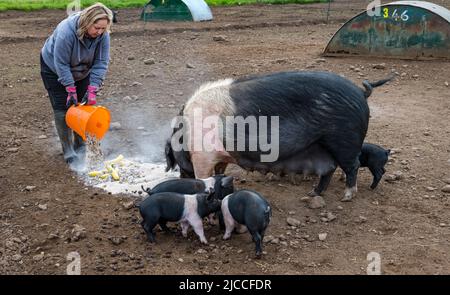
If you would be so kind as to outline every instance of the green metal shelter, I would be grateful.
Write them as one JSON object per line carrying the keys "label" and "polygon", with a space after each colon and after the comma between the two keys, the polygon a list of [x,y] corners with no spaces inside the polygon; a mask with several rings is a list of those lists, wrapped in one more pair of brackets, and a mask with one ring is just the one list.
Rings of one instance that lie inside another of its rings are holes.
{"label": "green metal shelter", "polygon": [[330,40],[324,52],[324,56],[339,56],[358,55],[401,58],[410,59],[450,59],[450,11],[443,7],[426,1],[398,1],[379,6],[378,14],[371,14],[365,11],[352,18],[341,27]]}
{"label": "green metal shelter", "polygon": [[141,19],[145,21],[203,21],[212,20],[212,13],[208,5],[202,0],[150,0],[144,7],[141,14]]}

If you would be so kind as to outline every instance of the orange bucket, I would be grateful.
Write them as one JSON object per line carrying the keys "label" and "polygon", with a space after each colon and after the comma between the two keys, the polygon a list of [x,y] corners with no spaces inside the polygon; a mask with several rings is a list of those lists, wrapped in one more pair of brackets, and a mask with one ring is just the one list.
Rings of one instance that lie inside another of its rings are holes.
{"label": "orange bucket", "polygon": [[83,140],[86,140],[86,135],[89,134],[95,137],[99,140],[101,140],[109,129],[110,121],[111,118],[109,110],[104,107],[100,106],[82,105],[72,106],[68,109],[65,118],[67,126],[71,128],[75,132],[83,138]]}

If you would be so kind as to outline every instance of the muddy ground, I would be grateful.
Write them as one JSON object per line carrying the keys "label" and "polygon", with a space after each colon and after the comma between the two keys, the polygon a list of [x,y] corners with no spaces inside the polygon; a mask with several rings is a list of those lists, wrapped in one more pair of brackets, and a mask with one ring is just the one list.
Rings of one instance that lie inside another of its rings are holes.
{"label": "muddy ground", "polygon": [[[121,10],[112,37],[112,58],[109,73],[99,99],[101,104],[110,108],[114,121],[122,122],[121,130],[110,131],[105,140],[106,155],[128,148],[126,156],[143,155],[152,161],[163,160],[163,141],[169,134],[168,124],[181,105],[202,82],[220,78],[286,70],[326,70],[344,75],[358,84],[365,78],[374,80],[385,77],[393,71],[399,74],[395,81],[374,91],[370,99],[371,117],[367,141],[380,144],[394,151],[387,167],[386,179],[398,175],[391,183],[383,180],[375,191],[370,190],[371,175],[365,168],[359,172],[357,197],[350,203],[340,202],[345,187],[336,174],[324,196],[326,207],[312,210],[303,199],[316,180],[306,180],[295,186],[288,179],[270,180],[259,174],[247,174],[235,166],[226,172],[236,177],[236,187],[255,189],[268,198],[273,208],[273,218],[267,232],[274,240],[265,244],[266,253],[261,260],[253,260],[254,246],[248,234],[234,235],[230,241],[222,241],[218,228],[206,226],[206,235],[210,242],[208,246],[202,245],[192,231],[186,240],[179,232],[171,234],[157,232],[158,243],[149,245],[139,224],[140,218],[136,208],[127,209],[121,204],[130,200],[126,195],[110,195],[102,190],[88,187],[64,163],[52,122],[52,110],[39,74],[39,50],[56,24],[64,18],[64,11],[16,12],[0,12],[0,87],[2,104],[0,116],[0,274],[66,274],[68,252],[80,253],[82,274],[366,274],[368,252],[380,253],[382,274],[450,274],[450,194],[441,190],[450,180],[450,87],[450,66],[449,62],[361,58],[321,58],[321,53],[329,39],[345,20],[357,12],[353,9],[336,10],[326,25],[324,5],[287,5],[214,8],[215,21],[205,23],[143,23],[138,21],[138,9]],[[299,225],[291,228],[287,223],[287,217],[298,219]],[[327,211],[336,216],[334,220],[326,220]],[[386,64],[384,69],[374,69],[373,64]],[[328,233],[324,242],[317,237],[320,233]],[[219,34],[226,41],[214,41]],[[139,125],[145,127],[145,132],[136,130]],[[155,64],[143,63],[152,58]],[[76,233],[81,226],[84,233]]]}

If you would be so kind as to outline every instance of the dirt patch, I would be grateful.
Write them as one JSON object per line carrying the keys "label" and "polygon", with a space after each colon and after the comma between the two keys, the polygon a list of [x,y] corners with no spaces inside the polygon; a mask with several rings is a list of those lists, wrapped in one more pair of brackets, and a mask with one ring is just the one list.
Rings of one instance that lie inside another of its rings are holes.
{"label": "dirt patch", "polygon": [[[139,223],[137,208],[130,208],[128,195],[110,195],[102,190],[86,186],[64,163],[52,122],[52,111],[39,74],[39,51],[47,35],[64,16],[62,11],[0,13],[0,87],[2,102],[0,133],[0,274],[65,274],[67,264],[66,255],[74,250],[81,254],[82,273],[172,274],[364,274],[368,265],[367,254],[373,251],[380,253],[383,274],[450,274],[449,252],[450,232],[450,195],[441,190],[450,177],[450,152],[449,99],[450,67],[443,61],[410,61],[356,58],[320,58],[321,53],[327,42],[343,21],[356,13],[352,9],[333,14],[329,24],[325,24],[323,5],[273,6],[214,8],[215,21],[206,23],[142,23],[138,20],[139,10],[121,10],[112,40],[112,63],[99,101],[112,111],[113,122],[120,122],[121,128],[111,131],[102,143],[106,158],[125,150],[127,158],[141,156],[143,161],[163,161],[163,142],[169,134],[170,121],[197,86],[206,81],[249,74],[289,70],[326,70],[344,75],[358,84],[364,79],[374,80],[385,77],[392,71],[400,73],[395,81],[374,91],[369,101],[372,115],[367,140],[395,150],[387,169],[387,174],[401,173],[400,179],[393,182],[382,181],[376,190],[370,191],[371,175],[364,169],[359,173],[357,197],[351,203],[340,203],[345,185],[335,176],[324,196],[326,207],[312,210],[302,200],[316,180],[304,180],[298,185],[291,184],[287,179],[269,180],[259,174],[248,174],[236,167],[230,167],[227,173],[236,177],[235,186],[260,191],[273,205],[273,218],[266,234],[275,238],[265,246],[266,255],[260,260],[253,260],[254,245],[249,234],[235,235],[228,241],[222,241],[219,228],[206,226],[206,235],[210,242],[209,246],[202,246],[193,232],[185,240],[180,232],[169,234],[157,232],[158,244],[148,244]],[[298,219],[301,225],[293,227],[287,224],[287,217]],[[385,69],[374,69],[372,65],[385,63]],[[319,240],[320,233],[328,233],[324,241]],[[213,41],[219,34],[225,41]],[[328,211],[337,217],[331,222]]]}

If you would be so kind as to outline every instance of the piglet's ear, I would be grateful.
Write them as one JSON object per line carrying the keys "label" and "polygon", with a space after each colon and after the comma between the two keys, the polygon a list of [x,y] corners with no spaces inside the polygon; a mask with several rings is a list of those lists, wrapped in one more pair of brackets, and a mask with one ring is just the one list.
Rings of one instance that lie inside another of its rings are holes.
{"label": "piglet's ear", "polygon": [[387,151],[387,155],[388,155],[392,152],[391,151],[389,148]]}
{"label": "piglet's ear", "polygon": [[233,182],[233,178],[232,176],[228,176],[221,179],[221,186],[224,187],[228,187],[232,186]]}

